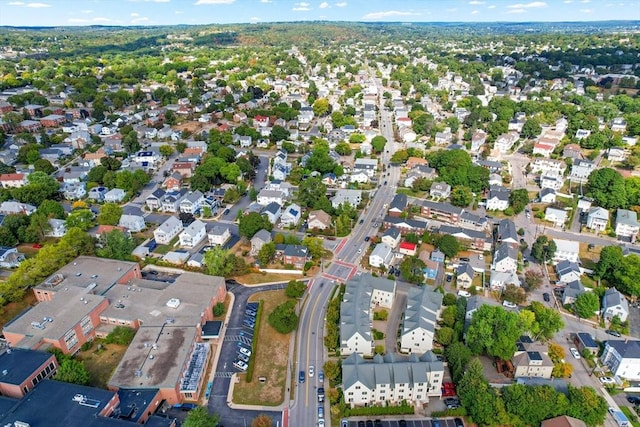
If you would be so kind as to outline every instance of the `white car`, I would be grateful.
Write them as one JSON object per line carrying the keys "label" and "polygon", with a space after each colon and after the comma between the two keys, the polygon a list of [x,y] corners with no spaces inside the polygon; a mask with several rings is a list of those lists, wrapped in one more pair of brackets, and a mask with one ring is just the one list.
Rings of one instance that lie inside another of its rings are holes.
{"label": "white car", "polygon": [[325,423],[323,419],[322,419],[318,421],[318,427],[325,427]]}
{"label": "white car", "polygon": [[313,377],[314,376],[314,372],[315,370],[313,365],[309,367],[309,377]]}
{"label": "white car", "polygon": [[517,306],[516,304],[506,300],[504,301],[503,302],[503,306],[507,308],[513,308],[511,309],[517,308]]}
{"label": "white car", "polygon": [[241,346],[239,352],[248,357],[250,357],[252,353],[251,352],[251,351],[246,348],[242,347]]}
{"label": "white car", "polygon": [[358,254],[362,253],[362,249],[360,247],[357,252]]}
{"label": "white car", "polygon": [[460,290],[459,290],[457,294],[460,297],[470,298],[471,296],[471,295],[468,291]]}
{"label": "white car", "polygon": [[600,377],[600,382],[603,384],[609,385],[610,384],[615,384],[615,380],[613,378],[609,377]]}
{"label": "white car", "polygon": [[575,359],[579,359],[581,358],[580,354],[576,348],[570,348],[570,351],[573,356]]}
{"label": "white car", "polygon": [[243,370],[241,371],[245,371],[248,369],[248,365],[244,362],[240,361],[236,361],[233,365],[238,369]]}

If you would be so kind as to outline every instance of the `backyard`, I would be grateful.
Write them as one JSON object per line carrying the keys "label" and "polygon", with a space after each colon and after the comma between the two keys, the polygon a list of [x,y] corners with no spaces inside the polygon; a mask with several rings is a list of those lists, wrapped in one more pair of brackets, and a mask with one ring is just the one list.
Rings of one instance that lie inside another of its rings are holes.
{"label": "backyard", "polygon": [[[280,405],[284,398],[287,369],[289,354],[290,334],[284,335],[279,333],[269,325],[267,318],[274,308],[288,299],[285,295],[284,290],[277,290],[258,293],[251,296],[249,301],[254,302],[263,301],[262,318],[259,323],[259,330],[253,335],[258,338],[255,357],[253,357],[254,368],[252,382],[247,382],[245,373],[238,374],[239,382],[234,385],[233,398],[234,403],[243,404],[256,404],[270,406]],[[262,377],[266,378],[264,382],[258,380]]]}
{"label": "backyard", "polygon": [[0,307],[0,327],[2,327],[8,322],[24,311],[26,309],[31,306],[35,305],[36,301],[35,296],[31,290],[28,290],[22,300],[17,302],[13,302],[9,303],[4,306]]}
{"label": "backyard", "polygon": [[109,344],[104,344],[102,339],[96,339],[88,350],[82,351],[78,353],[77,358],[83,362],[90,375],[90,381],[89,385],[100,388],[107,388],[107,384],[110,378],[123,356],[127,349],[127,346],[113,343]]}

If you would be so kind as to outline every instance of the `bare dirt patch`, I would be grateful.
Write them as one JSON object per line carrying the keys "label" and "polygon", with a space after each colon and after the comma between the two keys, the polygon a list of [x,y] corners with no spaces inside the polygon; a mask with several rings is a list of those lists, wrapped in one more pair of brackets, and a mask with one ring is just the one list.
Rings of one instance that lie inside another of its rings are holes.
{"label": "bare dirt patch", "polygon": [[[247,404],[273,406],[281,404],[284,398],[290,339],[291,335],[283,335],[274,330],[268,323],[267,318],[274,308],[288,299],[283,290],[256,293],[249,300],[253,302],[263,300],[262,316],[259,331],[255,331],[255,336],[258,340],[256,352],[254,359],[255,364],[252,382],[246,382],[246,374],[240,374],[238,383],[234,385],[233,402],[240,404]],[[267,379],[264,383],[259,381],[260,376]]]}

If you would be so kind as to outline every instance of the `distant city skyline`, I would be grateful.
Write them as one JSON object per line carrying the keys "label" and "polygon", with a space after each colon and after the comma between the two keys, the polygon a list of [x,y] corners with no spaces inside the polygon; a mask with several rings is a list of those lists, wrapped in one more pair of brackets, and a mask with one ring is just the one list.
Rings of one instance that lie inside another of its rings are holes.
{"label": "distant city skyline", "polygon": [[139,25],[189,25],[303,21],[413,22],[546,22],[620,20],[640,20],[640,0],[550,0],[544,1],[492,0],[309,0],[65,0],[0,0],[0,26],[67,26],[112,25],[122,26]]}

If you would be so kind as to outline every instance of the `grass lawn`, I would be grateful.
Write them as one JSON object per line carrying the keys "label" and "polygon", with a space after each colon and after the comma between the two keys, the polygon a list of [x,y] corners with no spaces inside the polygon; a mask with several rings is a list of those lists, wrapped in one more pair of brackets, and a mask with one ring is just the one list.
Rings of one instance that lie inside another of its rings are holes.
{"label": "grass lawn", "polygon": [[267,273],[257,272],[259,273],[251,273],[240,276],[236,276],[234,279],[240,283],[247,285],[251,285],[256,284],[274,282],[287,282],[291,280],[299,280],[305,278],[300,274],[289,274]]}
{"label": "grass lawn", "polygon": [[[595,267],[595,265],[599,260],[600,256],[603,246],[596,246],[589,250],[588,243],[579,243],[579,256],[584,266],[591,269]],[[584,264],[586,260],[586,266]]]}
{"label": "grass lawn", "polygon": [[[77,355],[78,359],[82,360],[90,374],[90,386],[98,387],[103,389],[107,387],[107,383],[123,356],[128,347],[116,344],[104,344],[102,340],[96,339],[90,349],[86,351],[82,351]],[[103,347],[99,350],[100,344]]]}
{"label": "grass lawn", "polygon": [[29,243],[24,243],[17,246],[18,253],[19,252],[25,254],[25,258],[31,258],[35,256],[38,253],[39,249],[33,247],[33,244]]}
{"label": "grass lawn", "polygon": [[220,316],[213,316],[213,320],[224,320],[227,313],[228,312],[231,300],[231,295],[227,294],[223,303],[224,307],[224,311],[222,315]]}
{"label": "grass lawn", "polygon": [[27,308],[27,307],[35,305],[36,301],[36,298],[31,290],[27,290],[22,300],[18,302],[12,302],[0,308],[0,327],[2,327],[11,320]]}
{"label": "grass lawn", "polygon": [[[255,332],[254,336],[258,339],[254,361],[255,365],[252,382],[246,383],[246,374],[238,374],[239,382],[234,385],[233,399],[234,403],[243,404],[252,404],[274,406],[282,403],[284,398],[289,351],[290,335],[283,335],[274,330],[268,323],[267,318],[274,308],[287,300],[284,290],[257,293],[251,296],[248,301],[255,301],[264,300],[260,330]],[[258,377],[266,377],[266,383],[259,382]]]}

